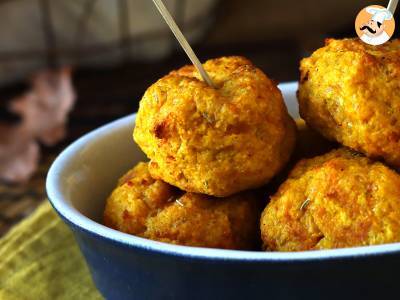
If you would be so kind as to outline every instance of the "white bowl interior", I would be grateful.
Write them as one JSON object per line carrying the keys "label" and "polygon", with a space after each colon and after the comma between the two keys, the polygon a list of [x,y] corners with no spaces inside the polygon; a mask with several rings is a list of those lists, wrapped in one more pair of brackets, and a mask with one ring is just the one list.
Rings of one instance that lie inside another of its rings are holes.
{"label": "white bowl interior", "polygon": [[[135,115],[113,122],[109,128],[101,128],[84,137],[75,144],[74,157],[68,161],[59,177],[63,179],[63,183],[60,187],[60,191],[68,202],[78,211],[87,217],[101,223],[102,213],[104,208],[105,200],[115,186],[117,179],[121,176],[132,166],[137,162],[146,160],[145,156],[138,146],[134,142],[132,137]],[[90,138],[100,134],[102,138],[96,139]]]}
{"label": "white bowl interior", "polygon": [[[293,253],[282,253],[238,251],[200,248],[170,245],[143,239],[134,236],[119,232],[101,225],[102,215],[106,199],[114,187],[119,177],[123,174],[137,162],[148,160],[133,140],[132,135],[135,119],[135,115],[131,115],[104,126],[82,137],[71,145],[56,159],[49,172],[46,185],[49,198],[55,208],[66,218],[73,223],[95,233],[126,243],[140,246],[151,249],[194,256],[201,256],[238,259],[266,259],[270,260],[295,259],[311,259],[315,258],[375,254],[381,252],[400,251],[400,244],[396,244],[357,248],[320,251],[312,251]],[[289,113],[295,118],[299,117],[296,95],[297,83],[287,83],[279,86],[283,94]]]}

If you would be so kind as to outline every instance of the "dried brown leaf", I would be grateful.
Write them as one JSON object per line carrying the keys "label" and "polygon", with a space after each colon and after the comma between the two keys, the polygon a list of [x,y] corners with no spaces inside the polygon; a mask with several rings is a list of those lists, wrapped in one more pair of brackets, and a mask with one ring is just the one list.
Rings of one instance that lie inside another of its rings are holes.
{"label": "dried brown leaf", "polygon": [[28,179],[37,167],[39,158],[39,147],[37,141],[38,140],[47,145],[53,145],[62,139],[65,135],[65,126],[68,114],[71,110],[75,101],[75,95],[71,81],[71,72],[70,68],[62,68],[59,70],[47,70],[39,72],[33,77],[30,90],[19,97],[11,100],[10,106],[10,110],[21,116],[21,122],[15,125],[10,125],[0,123],[0,179],[12,182],[20,182]]}

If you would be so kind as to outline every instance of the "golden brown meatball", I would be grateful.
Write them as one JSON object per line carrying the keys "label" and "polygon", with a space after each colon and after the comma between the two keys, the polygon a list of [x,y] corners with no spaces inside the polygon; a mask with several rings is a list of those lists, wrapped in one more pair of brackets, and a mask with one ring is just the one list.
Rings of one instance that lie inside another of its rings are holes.
{"label": "golden brown meatball", "polygon": [[206,194],[221,197],[228,196],[240,191],[260,186],[268,182],[288,161],[295,142],[295,126],[286,109],[281,93],[274,83],[260,70],[254,66],[247,59],[240,57],[225,57],[208,61],[203,65],[218,88],[211,88],[201,80],[193,66],[187,66],[172,72],[155,83],[146,91],[140,103],[134,134],[134,139],[151,160],[149,169],[153,177],[163,180],[186,191]]}
{"label": "golden brown meatball", "polygon": [[268,250],[289,251],[296,251],[316,249],[325,249],[380,244],[400,241],[400,176],[395,172],[379,162],[374,162],[359,154],[343,148],[315,158],[302,160],[292,171],[289,177],[281,186],[263,212],[261,219],[261,232],[264,248]]}
{"label": "golden brown meatball", "polygon": [[147,163],[140,163],[120,179],[116,188],[107,200],[104,215],[104,221],[105,225],[115,229],[149,239],[170,243],[191,246],[231,249],[246,249],[250,250],[254,248],[259,237],[259,231],[258,224],[261,210],[260,203],[253,192],[246,192],[227,198],[221,199],[199,194],[185,193],[162,181],[154,179],[150,176]]}
{"label": "golden brown meatball", "polygon": [[301,76],[298,97],[301,115],[310,126],[318,131],[326,137],[363,153],[372,158],[382,158],[388,163],[396,167],[400,167],[400,40],[395,40],[380,46],[370,46],[357,39],[334,40],[330,38],[324,47],[314,52],[311,57],[302,60],[300,66]]}

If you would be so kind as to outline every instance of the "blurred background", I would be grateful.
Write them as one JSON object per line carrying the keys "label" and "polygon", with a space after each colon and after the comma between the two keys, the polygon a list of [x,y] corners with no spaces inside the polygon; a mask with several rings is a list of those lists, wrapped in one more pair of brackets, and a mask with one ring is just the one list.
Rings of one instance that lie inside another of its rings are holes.
{"label": "blurred background", "polygon": [[[49,166],[59,152],[68,144],[85,133],[112,120],[136,111],[142,94],[149,85],[171,70],[189,62],[150,0],[0,0],[0,237],[14,224],[31,213],[38,204],[45,200],[44,180]],[[300,1],[292,0],[246,0],[164,0],[201,60],[226,55],[241,55],[249,58],[269,76],[278,82],[297,80],[299,60],[321,46],[325,38],[332,37],[355,37],[354,20],[359,11],[367,5],[376,4],[386,6],[389,1],[307,0]]]}

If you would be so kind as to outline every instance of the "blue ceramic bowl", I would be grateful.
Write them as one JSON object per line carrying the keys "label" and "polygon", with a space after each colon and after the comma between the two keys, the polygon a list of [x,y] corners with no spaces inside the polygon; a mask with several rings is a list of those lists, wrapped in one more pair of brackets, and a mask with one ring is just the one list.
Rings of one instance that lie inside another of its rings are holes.
{"label": "blue ceramic bowl", "polygon": [[[382,297],[393,291],[397,291],[400,262],[400,243],[375,246],[333,250],[290,253],[223,250],[172,245],[149,240],[127,234],[105,227],[101,223],[105,200],[121,175],[136,162],[146,159],[131,137],[136,115],[132,115],[113,122],[86,135],[75,142],[62,152],[52,165],[47,178],[47,191],[51,204],[73,232],[89,267],[96,286],[106,299],[276,299],[314,299],[361,298]],[[296,95],[297,83],[288,83],[280,86],[290,112],[294,117],[298,117]]]}

